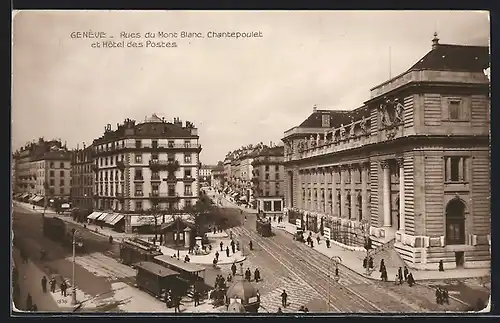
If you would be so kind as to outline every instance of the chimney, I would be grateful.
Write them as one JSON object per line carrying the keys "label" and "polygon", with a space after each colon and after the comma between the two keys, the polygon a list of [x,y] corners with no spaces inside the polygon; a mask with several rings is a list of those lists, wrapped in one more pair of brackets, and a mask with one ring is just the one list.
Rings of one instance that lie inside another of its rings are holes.
{"label": "chimney", "polygon": [[83,143],[83,149],[87,148],[86,147],[86,145],[84,141]]}
{"label": "chimney", "polygon": [[314,105],[313,108],[313,112],[316,112],[317,110],[317,105]]}
{"label": "chimney", "polygon": [[436,49],[439,44],[439,38],[437,38],[438,35],[436,31],[434,34],[434,37],[432,41],[432,49]]}

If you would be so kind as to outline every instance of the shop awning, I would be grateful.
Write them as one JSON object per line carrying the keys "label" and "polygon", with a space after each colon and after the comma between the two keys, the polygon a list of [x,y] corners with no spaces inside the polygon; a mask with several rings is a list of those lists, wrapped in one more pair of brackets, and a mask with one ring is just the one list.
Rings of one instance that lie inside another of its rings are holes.
{"label": "shop awning", "polygon": [[87,218],[88,219],[94,220],[102,214],[102,212],[94,212],[90,214]]}
{"label": "shop awning", "polygon": [[30,197],[29,200],[29,201],[33,201],[37,196],[38,195],[34,195]]}
{"label": "shop awning", "polygon": [[231,196],[234,198],[235,197],[239,195],[239,193],[233,193]]}
{"label": "shop awning", "polygon": [[69,209],[71,207],[70,204],[66,203],[65,203],[61,205],[61,208],[65,209]]}
{"label": "shop awning", "polygon": [[137,215],[132,215],[130,225],[136,227],[146,225],[154,225],[154,218],[156,218],[152,215],[141,215],[143,216]]}
{"label": "shop awning", "polygon": [[44,197],[42,196],[38,196],[34,199],[33,200],[34,202],[38,202],[44,199]]}
{"label": "shop awning", "polygon": [[104,212],[106,213],[103,213],[99,216],[95,219],[97,220],[102,221],[108,216],[108,213]]}
{"label": "shop awning", "polygon": [[247,197],[245,196],[241,196],[239,199],[242,201],[246,201],[247,199]]}
{"label": "shop awning", "polygon": [[105,222],[106,224],[110,224],[112,220],[118,216],[120,215],[118,213],[114,213],[110,215],[111,216],[106,217]]}
{"label": "shop awning", "polygon": [[112,226],[116,225],[117,223],[123,219],[124,219],[124,215],[120,214],[115,214],[117,215],[112,218],[107,222],[105,222]]}
{"label": "shop awning", "polygon": [[25,193],[20,197],[24,199],[25,198],[30,194],[27,193]]}

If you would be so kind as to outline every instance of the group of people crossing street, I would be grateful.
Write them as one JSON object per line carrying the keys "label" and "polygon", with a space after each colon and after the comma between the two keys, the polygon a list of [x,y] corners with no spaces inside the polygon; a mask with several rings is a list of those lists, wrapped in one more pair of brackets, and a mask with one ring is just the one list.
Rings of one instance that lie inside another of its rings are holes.
{"label": "group of people crossing street", "polygon": [[[406,265],[403,270],[402,266],[398,268],[398,271],[395,277],[395,284],[400,285],[402,285],[406,281],[411,288],[415,283],[415,281],[412,273],[410,273]],[[385,265],[384,259],[381,259],[379,270],[381,274],[381,280],[387,283],[388,279],[387,269]],[[372,268],[370,265],[370,261],[371,259],[371,264],[373,267],[373,260],[369,256],[367,266],[368,264],[368,268]],[[365,266],[365,261],[364,264]]]}

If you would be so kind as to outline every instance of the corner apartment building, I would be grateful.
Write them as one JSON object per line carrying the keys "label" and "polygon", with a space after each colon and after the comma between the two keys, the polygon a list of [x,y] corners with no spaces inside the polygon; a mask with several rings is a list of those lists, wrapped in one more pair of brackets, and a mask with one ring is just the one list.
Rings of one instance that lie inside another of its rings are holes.
{"label": "corner apartment building", "polygon": [[23,147],[14,154],[16,168],[15,172],[16,180],[16,189],[18,193],[22,193],[26,196],[30,195],[34,202],[40,202],[45,198],[49,199],[58,198],[64,201],[69,200],[71,185],[71,168],[70,166],[71,156],[65,145],[63,146],[60,140],[45,141],[42,137],[38,142],[29,143]]}
{"label": "corner apartment building", "polygon": [[95,174],[92,168],[94,164],[93,157],[93,150],[92,146],[86,147],[72,151],[71,162],[72,177],[71,182],[71,196],[72,206],[82,209],[93,209],[94,180]]}
{"label": "corner apartment building", "polygon": [[[94,191],[95,207],[102,210],[115,210],[121,213],[139,213],[152,210],[179,210],[195,204],[199,196],[198,174],[199,166],[199,155],[202,148],[199,142],[198,131],[190,121],[184,123],[176,117],[173,122],[168,122],[154,115],[140,123],[127,119],[113,131],[110,124],[106,126],[104,135],[93,142],[95,185]],[[127,232],[131,229],[130,216],[125,216],[125,225]]]}
{"label": "corner apartment building", "polygon": [[276,146],[274,147],[264,147],[257,152],[256,152],[252,162],[253,171],[252,184],[253,196],[257,202],[257,209],[269,213],[282,213],[283,209],[284,189],[284,146]]}
{"label": "corner apartment building", "polygon": [[322,229],[324,234],[343,244],[362,246],[365,235],[370,235],[375,246],[392,245],[409,267],[437,270],[439,261],[443,260],[445,268],[459,268],[488,267],[490,263],[489,243],[491,230],[490,189],[490,152],[489,135],[490,121],[489,80],[483,71],[489,67],[490,57],[488,47],[440,44],[435,36],[430,51],[405,72],[371,89],[371,97],[360,108],[349,111],[315,110],[302,124],[284,132],[286,177],[285,202],[292,223],[297,221],[314,230]]}
{"label": "corner apartment building", "polygon": [[209,186],[211,185],[211,183],[212,169],[216,166],[208,165],[201,165],[198,176],[201,185],[202,184]]}

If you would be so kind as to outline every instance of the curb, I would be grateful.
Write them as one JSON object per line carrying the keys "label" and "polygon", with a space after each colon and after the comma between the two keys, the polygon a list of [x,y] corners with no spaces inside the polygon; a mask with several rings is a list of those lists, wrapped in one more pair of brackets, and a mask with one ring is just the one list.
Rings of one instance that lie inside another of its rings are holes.
{"label": "curb", "polygon": [[[219,262],[217,263],[218,267],[220,265],[228,265],[234,263],[238,263],[242,262],[246,260],[246,256],[243,256],[237,260],[233,261],[229,261]],[[192,259],[191,260],[190,262],[195,264],[202,265],[208,265],[213,266],[213,264],[212,262],[208,263],[202,262],[197,262]]]}

